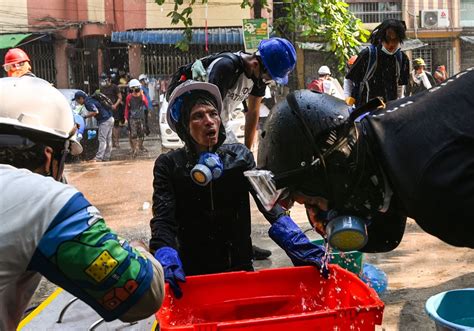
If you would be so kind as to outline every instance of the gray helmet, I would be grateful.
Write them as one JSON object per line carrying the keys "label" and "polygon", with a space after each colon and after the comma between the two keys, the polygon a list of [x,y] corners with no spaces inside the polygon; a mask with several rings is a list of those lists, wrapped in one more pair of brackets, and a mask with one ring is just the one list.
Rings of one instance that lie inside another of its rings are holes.
{"label": "gray helmet", "polygon": [[[190,150],[194,150],[193,146],[195,142],[191,136],[188,128],[189,120],[189,116],[191,109],[186,107],[186,103],[194,96],[198,94],[203,94],[214,100],[216,108],[220,116],[222,109],[222,100],[221,95],[217,86],[211,83],[188,80],[174,89],[170,97],[167,113],[167,120],[171,129],[176,132],[181,139],[185,142],[186,147]],[[219,134],[218,142],[213,149],[215,150],[222,145],[226,138],[224,125],[221,120],[221,124],[219,128]]]}
{"label": "gray helmet", "polygon": [[296,189],[308,195],[330,198],[333,194],[333,186],[329,184],[328,171],[328,158],[337,166],[338,160],[334,158],[338,153],[334,153],[347,122],[349,115],[348,107],[343,100],[338,99],[329,95],[307,90],[298,90],[288,95],[286,99],[276,105],[266,123],[264,130],[261,135],[258,154],[258,168],[269,170],[273,173],[275,184],[277,189],[286,187]]}

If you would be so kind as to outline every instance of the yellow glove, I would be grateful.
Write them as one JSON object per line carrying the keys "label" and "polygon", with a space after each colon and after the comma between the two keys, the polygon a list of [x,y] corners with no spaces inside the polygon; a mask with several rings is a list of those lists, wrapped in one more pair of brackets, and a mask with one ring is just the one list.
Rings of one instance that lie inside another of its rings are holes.
{"label": "yellow glove", "polygon": [[347,97],[345,100],[345,101],[348,106],[352,106],[354,105],[356,100],[354,99],[356,98],[351,97]]}

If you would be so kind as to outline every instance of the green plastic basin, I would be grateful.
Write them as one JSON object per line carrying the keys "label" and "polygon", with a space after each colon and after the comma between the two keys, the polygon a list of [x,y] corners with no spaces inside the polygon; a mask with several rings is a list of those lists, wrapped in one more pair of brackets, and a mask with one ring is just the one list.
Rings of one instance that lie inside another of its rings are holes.
{"label": "green plastic basin", "polygon": [[[360,275],[362,268],[363,253],[358,251],[354,251],[342,252],[336,249],[332,249],[332,251],[330,254],[330,259],[329,263],[336,264],[347,270],[352,272],[355,274]],[[320,239],[312,241],[314,244],[321,245],[325,245],[324,239]]]}

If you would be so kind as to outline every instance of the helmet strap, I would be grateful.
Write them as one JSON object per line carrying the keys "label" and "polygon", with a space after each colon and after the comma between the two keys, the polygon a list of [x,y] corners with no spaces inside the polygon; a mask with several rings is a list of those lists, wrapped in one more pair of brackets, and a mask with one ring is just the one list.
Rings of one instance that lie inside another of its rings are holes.
{"label": "helmet strap", "polygon": [[[50,163],[49,169],[45,176],[48,176],[52,177],[57,181],[62,181],[64,168],[67,155],[69,154],[69,148],[70,142],[66,139],[64,146],[64,148],[59,152],[57,152],[53,150],[53,155],[52,159]],[[58,162],[58,168],[56,176],[54,176],[53,167],[53,161],[55,158]]]}
{"label": "helmet strap", "polygon": [[[337,173],[335,180],[343,180],[340,184],[346,187],[338,196],[333,205],[334,208],[340,212],[347,212],[370,219],[374,212],[381,211],[385,204],[384,200],[387,195],[387,183],[383,171],[375,160],[368,142],[363,136],[359,135],[359,131],[360,123],[351,124],[351,127],[349,131],[344,130],[342,134],[345,137],[346,145],[341,147],[351,152],[347,157],[347,170],[343,171],[345,173]],[[350,179],[345,181],[342,177]]]}
{"label": "helmet strap", "polygon": [[331,198],[334,198],[334,192],[332,191],[327,172],[327,166],[326,168],[325,158],[318,146],[316,140],[308,126],[303,118],[296,99],[294,92],[287,95],[286,99],[290,108],[295,115],[298,119],[303,128],[303,131],[311,146],[313,150],[313,155],[319,159],[319,163],[322,167],[322,168],[327,186],[329,189]]}

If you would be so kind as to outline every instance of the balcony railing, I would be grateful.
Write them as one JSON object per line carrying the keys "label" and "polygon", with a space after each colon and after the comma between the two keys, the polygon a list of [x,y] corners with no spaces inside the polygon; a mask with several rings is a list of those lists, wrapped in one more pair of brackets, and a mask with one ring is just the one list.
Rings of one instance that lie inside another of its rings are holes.
{"label": "balcony railing", "polygon": [[460,23],[461,27],[474,27],[474,1],[461,1],[460,18]]}
{"label": "balcony railing", "polygon": [[381,22],[386,19],[402,19],[401,1],[397,2],[385,2],[377,3],[371,2],[353,3],[349,3],[349,10],[353,12],[356,17],[360,19],[364,23],[376,23]]}
{"label": "balcony railing", "polygon": [[388,12],[385,11],[381,12],[353,12],[354,15],[358,18],[364,23],[378,23],[383,21],[386,19],[396,19],[401,20],[402,18],[402,11],[394,11]]}

